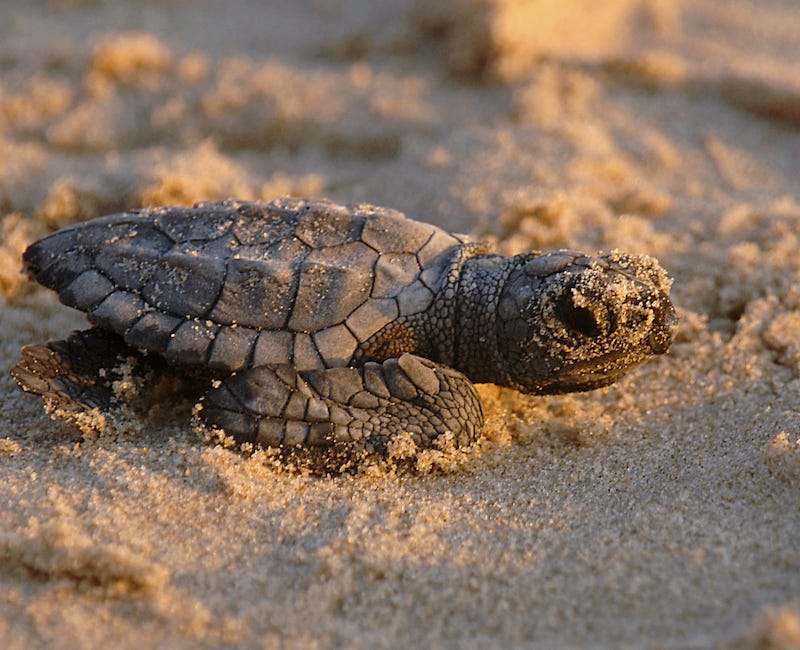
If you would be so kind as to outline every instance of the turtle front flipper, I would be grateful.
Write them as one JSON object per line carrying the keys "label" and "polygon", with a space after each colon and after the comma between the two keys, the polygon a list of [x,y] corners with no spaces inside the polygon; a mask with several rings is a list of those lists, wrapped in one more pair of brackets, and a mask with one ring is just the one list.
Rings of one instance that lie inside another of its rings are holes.
{"label": "turtle front flipper", "polygon": [[465,446],[475,441],[482,431],[483,417],[481,403],[473,385],[461,373],[423,358],[408,354],[379,363],[369,362],[356,368],[299,371],[287,364],[259,366],[227,377],[210,390],[203,401],[199,416],[205,425],[220,429],[240,443],[250,443],[270,447],[346,445],[386,455],[390,441],[403,433],[409,435],[418,447],[430,447],[439,436],[449,432],[458,446]]}
{"label": "turtle front flipper", "polygon": [[115,395],[114,383],[122,377],[117,367],[128,357],[139,359],[142,355],[125,344],[120,337],[101,329],[93,328],[88,330],[74,332],[65,340],[51,341],[43,345],[30,345],[23,347],[21,360],[11,370],[11,375],[24,391],[38,394],[55,406],[74,412],[90,410],[96,408],[106,411],[119,404],[119,398]]}

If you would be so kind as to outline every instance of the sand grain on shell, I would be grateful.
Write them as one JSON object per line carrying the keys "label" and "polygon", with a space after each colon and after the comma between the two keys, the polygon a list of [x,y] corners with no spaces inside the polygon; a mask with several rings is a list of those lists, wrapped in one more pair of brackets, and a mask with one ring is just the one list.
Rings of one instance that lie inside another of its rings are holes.
{"label": "sand grain on shell", "polygon": [[[393,647],[406,646],[554,647],[795,648],[800,646],[800,230],[798,91],[800,12],[791,2],[607,0],[586,17],[553,0],[451,0],[434,12],[426,2],[353,2],[330,5],[253,5],[140,7],[123,3],[13,3],[0,9],[0,368],[12,366],[22,345],[61,337],[86,321],[20,277],[17,261],[25,244],[58,226],[129,207],[226,198],[271,198],[288,193],[387,205],[456,232],[495,236],[504,253],[553,248],[622,250],[655,256],[671,271],[681,324],[673,349],[607,390],[537,399],[489,386],[478,387],[487,412],[486,437],[463,457],[435,449],[409,474],[388,463],[355,476],[321,479],[287,470],[267,451],[247,456],[200,440],[188,424],[191,405],[162,405],[141,419],[84,441],[42,412],[40,401],[17,391],[7,373],[0,376],[0,647]],[[525,38],[528,20],[539,26],[541,38]]]}

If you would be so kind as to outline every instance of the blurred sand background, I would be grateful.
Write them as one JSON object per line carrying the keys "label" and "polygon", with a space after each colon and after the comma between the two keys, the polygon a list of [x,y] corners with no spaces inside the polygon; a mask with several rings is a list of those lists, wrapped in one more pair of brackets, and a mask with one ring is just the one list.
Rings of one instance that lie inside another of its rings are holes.
{"label": "blurred sand background", "polygon": [[[655,648],[799,648],[800,642],[800,5],[794,0],[445,0],[441,2],[348,0],[194,1],[1,0],[0,22],[0,648],[396,647]],[[84,442],[42,411],[40,400],[17,391],[7,373],[23,344],[61,337],[86,321],[19,275],[19,254],[31,240],[68,223],[131,207],[233,197],[270,199],[287,193],[387,205],[453,230],[496,239],[503,252],[542,248],[622,249],[656,255],[671,272],[682,325],[670,355],[654,360],[609,389],[575,396],[539,398],[481,386],[487,413],[486,437],[457,465],[431,454],[410,474],[386,465],[352,477],[314,478],[276,467],[263,453],[250,457],[202,442],[188,424],[189,405],[156,408],[148,420]]]}

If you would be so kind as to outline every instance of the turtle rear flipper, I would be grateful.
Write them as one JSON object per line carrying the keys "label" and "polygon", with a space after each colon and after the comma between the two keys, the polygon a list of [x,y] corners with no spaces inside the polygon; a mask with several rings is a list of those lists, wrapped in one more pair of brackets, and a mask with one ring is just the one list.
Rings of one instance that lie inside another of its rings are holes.
{"label": "turtle rear flipper", "polygon": [[11,375],[22,389],[42,396],[51,411],[68,420],[75,420],[74,416],[97,409],[101,412],[107,412],[127,401],[123,383],[127,373],[125,366],[127,359],[139,364],[143,359],[143,355],[126,345],[120,337],[98,328],[82,331],[75,331],[65,340],[51,341],[44,345],[29,345],[22,348],[22,359],[11,370]]}
{"label": "turtle rear flipper", "polygon": [[457,446],[466,446],[479,437],[483,423],[483,414],[479,398],[472,384],[459,372],[415,355],[404,354],[381,363],[369,362],[356,368],[299,371],[289,364],[263,365],[226,377],[206,394],[199,412],[203,424],[223,430],[239,443],[250,443],[268,447],[317,446],[351,446],[384,455],[388,454],[390,441],[406,433],[419,448],[431,447],[440,436],[449,432]]}

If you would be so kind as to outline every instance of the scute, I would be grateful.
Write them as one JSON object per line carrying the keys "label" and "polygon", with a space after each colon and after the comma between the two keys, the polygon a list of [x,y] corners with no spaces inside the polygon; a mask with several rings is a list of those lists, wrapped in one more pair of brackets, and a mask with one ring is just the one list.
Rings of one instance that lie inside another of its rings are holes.
{"label": "scute", "polygon": [[423,270],[427,269],[432,262],[437,258],[446,250],[451,249],[452,247],[460,245],[460,241],[453,236],[437,228],[436,227],[430,238],[417,253],[417,257]]}
{"label": "scute", "polygon": [[385,253],[380,256],[376,266],[376,276],[372,291],[372,298],[378,298],[393,297],[399,294],[405,286],[415,281],[420,275],[421,269],[416,256],[410,253]]}
{"label": "scute", "polygon": [[193,317],[204,316],[216,301],[224,281],[226,269],[225,260],[217,258],[194,254],[190,251],[175,251],[162,256],[152,277],[143,287],[142,292],[148,303],[159,309],[179,316],[184,315]]}
{"label": "scute", "polygon": [[237,204],[220,204],[206,203],[191,209],[174,209],[166,208],[158,209],[153,220],[155,226],[177,243],[183,243],[195,240],[208,241],[221,236],[231,228],[232,222],[229,209]]}
{"label": "scute", "polygon": [[131,325],[142,316],[146,309],[146,305],[137,294],[118,290],[111,293],[88,313],[89,320],[94,324],[122,335]]}
{"label": "scute", "polygon": [[292,362],[295,367],[299,369],[321,369],[325,367],[322,359],[310,335],[306,333],[300,332],[294,336],[294,352]]}
{"label": "scute", "polygon": [[103,275],[111,280],[117,286],[132,291],[141,291],[144,284],[150,281],[158,269],[162,251],[136,246],[137,240],[128,239],[123,241],[101,248],[95,258],[94,265]]}
{"label": "scute", "polygon": [[38,275],[55,261],[61,259],[63,255],[75,249],[78,236],[78,231],[75,227],[62,230],[32,244],[23,254],[23,260],[26,266],[37,274],[37,280],[50,288],[55,288],[39,279]]}
{"label": "scute", "polygon": [[90,222],[81,229],[79,223],[76,227],[76,245],[86,249],[97,249],[105,246],[114,245],[121,240],[128,238],[138,238],[140,234],[139,228],[143,226],[148,230],[148,223],[137,217],[133,218],[126,215],[113,215],[113,216]]}
{"label": "scute", "polygon": [[358,341],[350,330],[344,325],[336,325],[317,332],[313,336],[314,343],[321,356],[326,367],[337,367],[347,365],[356,349]]}
{"label": "scute", "polygon": [[208,318],[223,324],[235,323],[254,328],[280,329],[284,327],[297,293],[299,260],[293,264],[287,263],[282,259],[273,259],[259,260],[237,257],[228,262],[227,273],[217,302],[208,314]]}
{"label": "scute", "polygon": [[224,259],[229,259],[236,255],[241,254],[242,246],[239,241],[233,233],[230,231],[214,239],[206,241],[193,241],[192,244],[198,252],[206,256]]}
{"label": "scute", "polygon": [[259,333],[253,352],[252,365],[256,366],[269,364],[290,363],[293,354],[294,342],[294,333],[283,330],[264,330]]}
{"label": "scute", "polygon": [[114,289],[114,285],[108,278],[94,270],[87,270],[76,278],[61,291],[59,297],[63,303],[85,311],[91,309],[111,293]]}
{"label": "scute", "polygon": [[184,320],[175,316],[156,311],[151,311],[144,314],[125,332],[124,339],[127,344],[137,348],[151,350],[163,354],[169,345],[172,334]]}
{"label": "scute", "polygon": [[397,301],[392,298],[377,299],[373,298],[361,305],[346,319],[345,323],[349,330],[355,334],[361,342],[366,341],[376,332],[399,316],[399,309]]}
{"label": "scute", "polygon": [[36,273],[36,280],[47,287],[60,292],[74,280],[84,272],[91,269],[93,263],[90,255],[84,253],[77,247],[66,251],[55,260],[51,261],[41,270]]}
{"label": "scute", "polygon": [[244,368],[249,360],[258,333],[252,329],[244,327],[221,327],[214,339],[208,361],[210,367],[231,372]]}
{"label": "scute", "polygon": [[195,320],[186,320],[179,326],[171,336],[166,350],[164,354],[167,359],[174,362],[190,365],[202,364],[207,362],[209,349],[220,327],[213,325],[208,325]]}
{"label": "scute", "polygon": [[432,303],[434,299],[434,294],[422,281],[418,280],[405,288],[398,294],[397,299],[400,315],[404,316],[422,312],[426,310]]}
{"label": "scute", "polygon": [[297,295],[288,326],[291,330],[302,332],[314,332],[329,326],[343,322],[352,312],[369,298],[374,274],[373,267],[379,255],[361,242],[353,242],[344,245],[313,250],[299,268],[300,281]]}
{"label": "scute", "polygon": [[401,253],[418,253],[428,241],[439,229],[431,225],[410,220],[400,213],[393,210],[382,209],[375,211],[365,223],[362,234],[362,241],[380,253],[394,252]]}
{"label": "scute", "polygon": [[240,204],[234,215],[230,215],[232,223],[231,232],[243,246],[262,246],[282,241],[293,237],[297,223],[301,217],[301,214],[283,209],[278,209],[272,204],[257,202]]}
{"label": "scute", "polygon": [[320,248],[340,245],[359,240],[365,221],[365,217],[356,217],[345,206],[322,203],[305,213],[299,220],[295,232],[298,238],[312,248]]}

